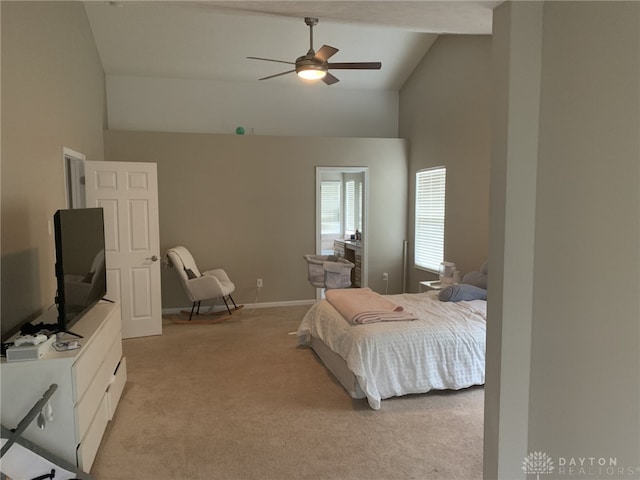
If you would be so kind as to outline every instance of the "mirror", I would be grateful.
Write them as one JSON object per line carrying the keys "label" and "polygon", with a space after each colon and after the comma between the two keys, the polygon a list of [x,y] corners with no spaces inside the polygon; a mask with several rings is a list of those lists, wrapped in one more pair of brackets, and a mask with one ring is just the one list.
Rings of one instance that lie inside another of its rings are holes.
{"label": "mirror", "polygon": [[321,255],[338,254],[355,264],[352,274],[352,286],[359,287],[366,287],[368,283],[367,278],[368,257],[367,252],[368,198],[368,167],[316,167],[316,254]]}

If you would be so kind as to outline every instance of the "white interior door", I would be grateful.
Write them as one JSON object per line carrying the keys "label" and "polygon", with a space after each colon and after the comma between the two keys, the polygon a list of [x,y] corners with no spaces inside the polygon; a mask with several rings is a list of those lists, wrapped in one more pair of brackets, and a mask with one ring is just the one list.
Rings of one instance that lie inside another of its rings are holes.
{"label": "white interior door", "polygon": [[85,177],[86,203],[88,207],[100,207],[104,208],[107,275],[107,298],[120,302],[122,310],[122,338],[158,335],[162,332],[158,204],[156,163],[86,161],[85,166]]}

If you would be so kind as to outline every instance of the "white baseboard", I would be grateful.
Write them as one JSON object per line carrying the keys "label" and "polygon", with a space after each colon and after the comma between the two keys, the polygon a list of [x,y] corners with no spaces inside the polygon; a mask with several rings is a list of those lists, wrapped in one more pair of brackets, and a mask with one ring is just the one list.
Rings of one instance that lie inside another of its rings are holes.
{"label": "white baseboard", "polygon": [[[244,304],[246,308],[250,309],[278,307],[297,306],[311,305],[315,303],[316,299],[310,299],[308,300],[280,301],[278,302],[265,302],[248,304]],[[162,310],[163,315],[180,313],[184,311],[189,312],[191,309],[191,305],[186,307],[178,308],[167,308]],[[214,311],[223,311],[227,309],[224,305],[215,305],[213,308]],[[203,305],[200,310],[204,312],[209,311],[210,307]]]}

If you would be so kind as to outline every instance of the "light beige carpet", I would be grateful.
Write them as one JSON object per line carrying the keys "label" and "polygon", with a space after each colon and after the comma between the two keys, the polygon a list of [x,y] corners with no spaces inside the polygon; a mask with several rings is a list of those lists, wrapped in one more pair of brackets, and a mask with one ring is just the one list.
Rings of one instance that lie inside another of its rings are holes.
{"label": "light beige carpet", "polygon": [[124,348],[128,366],[128,382],[114,419],[110,424],[91,472],[98,480],[197,479],[207,480],[292,479],[364,480],[403,479],[482,479],[483,388],[474,388],[457,392],[437,392],[384,400],[379,411],[372,411],[365,400],[352,400],[310,350],[296,347],[295,331],[308,306],[250,310],[246,308],[230,321],[216,324],[178,325],[166,320],[162,336],[124,340]]}

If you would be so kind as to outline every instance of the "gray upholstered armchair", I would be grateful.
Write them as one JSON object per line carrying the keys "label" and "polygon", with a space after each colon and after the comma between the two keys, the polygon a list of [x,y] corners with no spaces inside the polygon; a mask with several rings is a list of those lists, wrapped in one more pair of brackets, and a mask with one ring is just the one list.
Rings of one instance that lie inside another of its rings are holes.
{"label": "gray upholstered armchair", "polygon": [[201,301],[211,299],[222,298],[230,315],[232,312],[228,303],[228,299],[232,301],[235,311],[239,308],[231,296],[231,293],[235,290],[235,286],[223,269],[216,269],[207,271],[200,273],[192,256],[188,250],[182,246],[177,246],[168,250],[166,254],[170,264],[174,267],[179,277],[185,291],[187,295],[192,302],[192,306],[189,318],[190,321],[194,313],[199,314]]}

